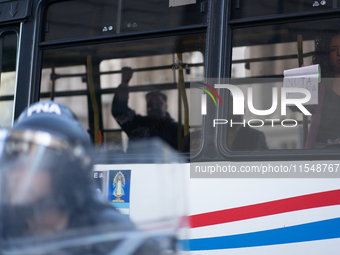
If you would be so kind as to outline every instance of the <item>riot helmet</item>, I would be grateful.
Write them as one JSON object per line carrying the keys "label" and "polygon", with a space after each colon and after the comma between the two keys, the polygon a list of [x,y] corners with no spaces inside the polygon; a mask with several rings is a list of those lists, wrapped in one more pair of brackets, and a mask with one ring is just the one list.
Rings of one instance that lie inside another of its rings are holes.
{"label": "riot helmet", "polygon": [[11,130],[0,132],[0,141],[1,193],[3,236],[8,237],[31,235],[38,235],[50,233],[65,229],[69,223],[70,217],[74,212],[83,210],[89,199],[93,199],[95,193],[93,188],[91,172],[93,165],[91,143],[86,131],[81,126],[72,112],[63,105],[52,102],[38,102],[25,109],[13,126]]}

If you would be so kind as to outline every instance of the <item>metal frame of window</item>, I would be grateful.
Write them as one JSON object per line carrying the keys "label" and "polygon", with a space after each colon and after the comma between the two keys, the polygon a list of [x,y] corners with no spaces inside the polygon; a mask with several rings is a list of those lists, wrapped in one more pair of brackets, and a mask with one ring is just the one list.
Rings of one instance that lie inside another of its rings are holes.
{"label": "metal frame of window", "polygon": [[[156,89],[161,90],[177,89],[177,83],[170,83],[166,84],[162,84],[142,85],[135,85],[130,87],[130,92],[135,92],[148,91]],[[105,132],[102,121],[101,99],[101,95],[106,94],[115,93],[116,89],[114,88],[102,89],[98,87],[96,90],[96,95],[97,99],[100,118],[100,130]],[[52,93],[53,97],[70,96],[77,96],[84,95],[89,98],[90,95],[88,90],[84,89],[85,90],[68,91],[58,92]],[[97,69],[93,72],[93,76],[98,79],[95,84],[99,84],[99,79],[100,75],[107,74],[112,74],[119,73],[122,71],[117,71],[99,72],[99,66],[100,62],[96,62],[92,66]],[[149,71],[168,69],[172,70],[173,65],[167,65],[169,66],[148,67],[135,69],[134,72]],[[63,75],[57,74],[52,73],[51,77],[53,81],[60,78],[73,77],[81,77],[86,78],[87,74],[86,73],[74,74]],[[91,123],[93,123],[91,106],[89,109],[89,125],[91,131],[92,129]],[[186,64],[187,66],[192,67],[202,66],[205,64],[201,63],[202,64]],[[49,93],[39,93],[40,97],[45,98],[49,97]],[[186,82],[185,87],[189,89],[190,84]],[[59,43],[53,43],[53,45],[58,45],[57,48],[59,48]],[[90,105],[91,101],[88,101],[88,105]],[[190,33],[195,34],[192,30]],[[111,39],[109,43],[113,43]],[[186,32],[185,35],[189,35]],[[175,34],[178,36],[178,33]],[[198,26],[201,27],[201,25]],[[51,48],[54,49],[54,47]]]}
{"label": "metal frame of window", "polygon": [[[232,29],[269,25],[306,21],[330,19],[340,17],[340,9],[325,10],[313,12],[282,14],[230,20],[231,6],[231,0],[207,0],[207,24],[193,25],[180,27],[111,35],[101,37],[85,38],[44,42],[41,41],[43,18],[42,14],[48,4],[58,1],[56,0],[32,0],[33,12],[29,21],[21,23],[19,46],[19,52],[17,86],[15,102],[15,119],[19,116],[20,112],[28,105],[38,100],[40,92],[39,86],[40,82],[40,72],[42,64],[42,51],[46,49],[52,49],[93,44],[140,40],[176,35],[183,35],[202,32],[206,33],[205,77],[225,78],[231,76]],[[213,128],[212,123],[213,118],[222,118],[227,115],[228,109],[220,106],[216,109],[214,104],[208,100],[207,109],[210,114],[203,116],[202,129],[202,140],[201,147],[197,153],[191,156],[192,160],[206,161],[217,160],[247,161],[254,160],[288,160],[337,159],[340,154],[335,150],[281,150],[250,152],[232,152],[225,148],[222,143],[223,138],[221,127]],[[58,92],[55,95],[75,95],[84,93],[84,91],[71,91],[66,93]],[[114,89],[104,89],[101,94],[114,93]],[[229,92],[219,91],[221,96],[227,98]],[[296,56],[275,57],[283,59]],[[250,59],[246,61],[258,61],[262,59]],[[5,97],[1,100],[12,99],[11,97]],[[170,89],[174,84],[168,84]]]}
{"label": "metal frame of window", "polygon": [[[35,29],[32,65],[32,73],[29,103],[32,103],[38,101],[40,93],[40,79],[42,63],[42,50],[63,48],[71,46],[80,46],[94,44],[109,43],[157,38],[163,37],[184,35],[200,33],[206,33],[208,24],[191,25],[171,28],[135,32],[120,34],[116,34],[97,37],[49,41],[47,42],[41,41],[42,36],[44,19],[43,14],[50,3],[58,2],[55,0],[41,0],[36,7],[36,16]],[[87,95],[89,93],[85,90],[78,90],[80,91],[56,92],[55,96]],[[155,87],[160,88],[156,85],[142,86],[139,88],[135,86],[131,87],[130,91],[144,91]],[[114,93],[116,89],[101,89],[99,97],[103,94]],[[162,89],[171,89],[177,84],[162,84]],[[207,11],[207,19],[209,20],[210,11]],[[184,87],[189,87],[190,83],[186,83]],[[46,96],[48,95],[42,92],[41,96]],[[217,0],[213,0],[213,2],[221,2]]]}
{"label": "metal frame of window", "polygon": [[[321,160],[340,159],[340,153],[336,150],[306,150],[302,149],[255,151],[230,151],[222,141],[227,138],[227,132],[223,132],[221,127],[217,127],[217,133],[215,142],[218,147],[219,155],[218,160],[245,161],[262,161],[307,160]],[[231,59],[232,53],[232,47],[230,42],[233,29],[252,27],[279,24],[318,20],[337,18],[340,18],[340,9],[333,10],[325,10],[318,12],[310,12],[300,13],[282,14],[248,18],[236,19],[230,20],[229,17],[226,21],[226,28],[225,33],[229,39],[225,44],[226,51],[228,56],[225,60],[226,65],[224,71],[220,77],[230,77],[232,63]],[[219,118],[224,118],[228,113],[227,107],[221,108],[219,105],[218,113]],[[228,102],[229,93],[224,90],[220,90],[219,93],[224,98],[224,102]],[[230,14],[231,2],[229,4],[225,9],[226,13]],[[279,76],[274,78],[279,78],[283,76]],[[207,121],[206,125],[210,125]]]}
{"label": "metal frame of window", "polygon": [[[0,37],[0,67],[2,67],[3,47],[3,36],[5,36],[9,34],[15,34],[17,38],[16,58],[16,63],[15,70],[16,80],[17,80],[18,75],[18,71],[19,51],[19,42],[20,34],[19,29],[20,29],[19,25],[8,25],[1,28]],[[14,119],[15,103],[16,87],[16,84],[14,84],[14,88],[13,95],[10,95],[0,96],[0,102],[11,101],[13,101],[13,105],[14,109],[13,108],[12,123]],[[1,78],[1,74],[2,70],[0,70],[0,76]]]}

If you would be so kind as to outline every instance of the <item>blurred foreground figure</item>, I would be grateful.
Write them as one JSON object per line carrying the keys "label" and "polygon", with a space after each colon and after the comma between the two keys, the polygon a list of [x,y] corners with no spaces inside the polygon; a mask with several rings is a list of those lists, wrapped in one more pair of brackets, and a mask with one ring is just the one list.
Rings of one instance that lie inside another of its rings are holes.
{"label": "blurred foreground figure", "polygon": [[[1,225],[3,244],[15,240],[35,239],[35,245],[51,241],[56,236],[58,241],[53,245],[57,249],[63,250],[63,254],[110,254],[121,242],[124,233],[131,233],[136,236],[142,232],[136,230],[134,224],[125,216],[119,213],[115,208],[99,199],[93,184],[92,170],[93,170],[92,146],[86,132],[81,126],[72,112],[67,108],[54,102],[40,102],[32,105],[23,112],[11,130],[0,132],[1,206]],[[158,254],[158,246],[152,239],[140,238],[138,243],[128,252],[118,254]],[[106,234],[104,242],[93,242],[94,239],[98,240],[98,236],[80,240],[88,240],[83,243],[72,243],[68,246],[68,252],[64,252],[65,242],[64,238],[77,238],[81,235],[94,234]],[[55,254],[52,252],[42,250],[38,254]],[[108,234],[117,233],[112,238],[108,238]]]}

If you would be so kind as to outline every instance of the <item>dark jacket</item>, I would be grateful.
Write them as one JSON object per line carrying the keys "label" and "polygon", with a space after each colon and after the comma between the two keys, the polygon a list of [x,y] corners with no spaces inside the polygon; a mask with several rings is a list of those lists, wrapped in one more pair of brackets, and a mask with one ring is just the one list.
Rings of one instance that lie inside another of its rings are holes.
{"label": "dark jacket", "polygon": [[[111,111],[113,116],[121,127],[131,140],[149,137],[159,137],[173,147],[173,148],[178,149],[177,134],[178,124],[172,119],[168,113],[166,114],[166,118],[162,121],[155,127],[153,125],[153,119],[147,116],[137,115],[133,110],[128,107],[128,87],[119,86],[116,91],[112,104],[112,108]],[[183,127],[182,129],[182,135],[183,133]]]}
{"label": "dark jacket", "polygon": [[[73,229],[83,234],[88,232],[89,236],[93,235],[92,239],[97,238],[98,242],[91,245],[86,243],[72,250],[71,254],[80,255],[90,255],[94,254],[101,255],[105,255],[109,254],[120,246],[124,242],[129,242],[136,245],[131,251],[130,255],[157,255],[161,254],[159,243],[154,238],[145,238],[142,232],[136,228],[136,227],[129,219],[126,215],[123,215],[114,208],[111,205],[99,202],[95,202],[89,205],[88,204],[88,209],[82,212],[77,212],[70,220],[69,229]],[[100,242],[99,236],[103,236],[118,233],[121,239],[115,240],[109,240],[105,242]],[[129,240],[130,234],[137,235],[136,239]],[[139,242],[137,238],[141,238]],[[98,237],[93,236],[98,234]]]}
{"label": "dark jacket", "polygon": [[[129,252],[125,250],[120,254],[143,255],[157,255],[161,254],[160,246],[156,239],[149,237],[145,237],[144,233],[135,226],[126,215],[123,215],[112,206],[106,203],[92,199],[88,199],[85,208],[77,210],[71,213],[68,226],[64,231],[40,235],[27,235],[27,223],[22,216],[15,221],[11,221],[12,218],[4,215],[2,217],[2,243],[7,250],[26,249],[30,250],[33,246],[36,250],[40,250],[39,254],[61,254],[84,255],[107,255],[120,248],[123,243],[129,243]],[[12,207],[11,213],[16,212]]]}

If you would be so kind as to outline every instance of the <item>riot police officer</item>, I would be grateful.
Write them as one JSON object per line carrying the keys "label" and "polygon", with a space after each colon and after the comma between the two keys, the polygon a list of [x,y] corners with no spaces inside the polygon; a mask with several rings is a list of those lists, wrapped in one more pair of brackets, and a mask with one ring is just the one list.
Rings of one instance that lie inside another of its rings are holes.
{"label": "riot police officer", "polygon": [[[96,232],[122,233],[113,240],[85,243],[67,248],[72,250],[69,254],[107,254],[117,246],[124,237],[124,233],[134,233],[134,237],[141,233],[127,217],[119,213],[113,206],[98,199],[98,195],[94,187],[92,174],[93,166],[93,149],[87,133],[81,126],[74,115],[69,109],[62,105],[51,101],[52,102],[39,102],[32,105],[25,110],[14,124],[12,129],[6,132],[2,131],[0,135],[1,199],[1,226],[3,241],[20,240],[31,238],[37,238],[42,241],[53,236],[64,237]],[[152,239],[143,238],[141,234],[142,240],[129,254],[159,254],[157,243]]]}

